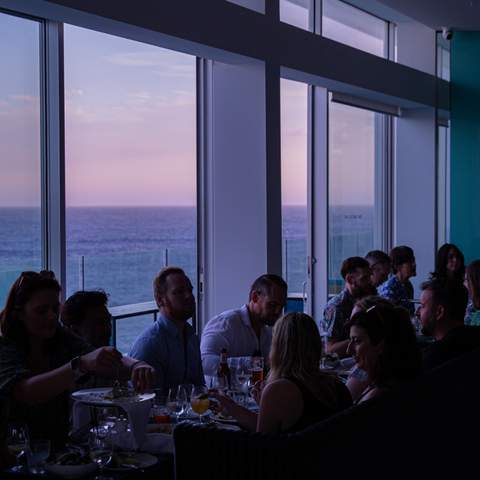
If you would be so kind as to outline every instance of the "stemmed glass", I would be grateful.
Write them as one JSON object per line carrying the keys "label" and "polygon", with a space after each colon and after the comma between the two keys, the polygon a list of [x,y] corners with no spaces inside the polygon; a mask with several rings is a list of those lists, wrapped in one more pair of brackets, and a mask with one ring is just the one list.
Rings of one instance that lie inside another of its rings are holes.
{"label": "stemmed glass", "polygon": [[203,419],[202,415],[208,410],[210,402],[208,396],[208,389],[204,385],[194,386],[191,396],[191,406],[193,411],[199,415],[199,424],[203,424]]}
{"label": "stemmed glass", "polygon": [[110,431],[104,431],[94,428],[90,433],[89,439],[90,457],[98,466],[101,474],[94,479],[97,480],[114,480],[110,477],[106,476],[103,474],[105,466],[112,461],[113,453],[113,445]]}
{"label": "stemmed glass", "polygon": [[9,426],[7,434],[7,441],[8,449],[11,454],[15,456],[17,465],[12,468],[13,471],[18,471],[23,467],[19,464],[23,455],[25,455],[29,445],[28,434],[27,429],[25,425],[17,424],[13,424]]}
{"label": "stemmed glass", "polygon": [[250,366],[243,361],[240,361],[236,372],[236,381],[239,387],[239,390],[242,395],[244,403],[245,405],[248,392],[248,384],[250,380]]}
{"label": "stemmed glass", "polygon": [[186,403],[186,394],[183,388],[177,386],[169,389],[167,400],[167,406],[172,413],[174,413],[177,422],[180,414],[184,409],[183,404]]}
{"label": "stemmed glass", "polygon": [[50,454],[50,440],[46,439],[36,439],[29,442],[29,447],[27,450],[27,461],[30,472],[34,474],[45,474],[44,466],[45,462]]}

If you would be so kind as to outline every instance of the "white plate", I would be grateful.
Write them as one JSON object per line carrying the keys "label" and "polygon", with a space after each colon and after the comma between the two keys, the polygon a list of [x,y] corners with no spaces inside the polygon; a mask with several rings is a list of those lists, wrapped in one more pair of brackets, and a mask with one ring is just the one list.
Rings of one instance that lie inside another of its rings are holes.
{"label": "white plate", "polygon": [[81,402],[85,404],[96,406],[119,406],[130,403],[136,403],[153,400],[156,394],[152,393],[137,394],[133,397],[121,397],[113,399],[104,399],[105,395],[111,392],[112,388],[94,388],[90,389],[80,390],[73,392],[71,396],[73,400]]}
{"label": "white plate", "polygon": [[80,478],[87,475],[94,473],[97,469],[97,465],[92,462],[87,464],[75,465],[67,465],[51,464],[47,463],[45,466],[46,471],[54,475],[67,479],[73,479]]}
{"label": "white plate", "polygon": [[125,463],[128,464],[128,460],[131,459],[133,460],[132,467],[126,466],[122,467],[110,468],[106,465],[106,470],[113,471],[111,472],[120,471],[133,471],[137,468],[140,469],[144,469],[155,465],[158,461],[157,457],[153,455],[147,453],[141,452],[117,452],[117,455],[125,457]]}

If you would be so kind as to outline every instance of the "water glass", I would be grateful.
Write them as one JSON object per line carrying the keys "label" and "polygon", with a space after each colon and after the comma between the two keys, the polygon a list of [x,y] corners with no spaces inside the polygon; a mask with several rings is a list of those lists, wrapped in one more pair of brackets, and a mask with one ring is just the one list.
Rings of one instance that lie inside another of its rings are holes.
{"label": "water glass", "polygon": [[[180,388],[180,386],[169,388],[169,392],[167,398],[167,406],[171,413],[175,414],[175,419],[178,420],[178,416],[183,410],[183,401],[186,402],[186,395],[183,389]],[[182,397],[185,396],[185,398]]]}
{"label": "water glass", "polygon": [[90,433],[89,440],[90,458],[98,465],[101,474],[94,479],[97,480],[109,480],[110,478],[103,475],[104,467],[111,461],[113,454],[113,445],[110,431],[105,434],[94,428]]}
{"label": "water glass", "polygon": [[30,472],[34,474],[41,474],[46,472],[43,467],[46,461],[50,454],[50,440],[46,439],[36,439],[31,441],[27,450],[27,461],[28,467]]}
{"label": "water glass", "polygon": [[28,448],[28,430],[26,425],[20,424],[12,424],[8,426],[7,435],[7,444],[9,452],[16,458],[17,464],[12,470],[18,470],[22,468],[18,465],[26,452]]}

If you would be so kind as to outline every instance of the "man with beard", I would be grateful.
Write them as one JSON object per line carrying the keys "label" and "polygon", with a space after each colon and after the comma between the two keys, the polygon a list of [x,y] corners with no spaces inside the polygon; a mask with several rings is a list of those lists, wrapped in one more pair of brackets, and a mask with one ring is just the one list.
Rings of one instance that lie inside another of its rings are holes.
{"label": "man with beard", "polygon": [[257,351],[268,361],[272,337],[272,327],[280,316],[286,304],[287,296],[287,284],[281,277],[271,274],[264,274],[255,280],[250,289],[249,302],[240,308],[223,312],[210,320],[203,331],[201,343],[201,350],[204,372],[208,375],[214,375],[218,367],[221,350],[226,349],[229,357],[238,357],[251,356]]}
{"label": "man with beard", "polygon": [[422,292],[419,306],[416,313],[421,323],[423,334],[434,337],[436,341],[426,348],[423,353],[423,365],[425,370],[429,370],[450,360],[480,347],[480,327],[464,325],[464,319],[468,298],[468,293],[466,288],[458,282],[442,278],[437,278],[426,282],[421,285]]}
{"label": "man with beard", "polygon": [[182,269],[170,266],[164,268],[158,273],[153,282],[154,296],[159,309],[159,318],[139,336],[132,347],[130,354],[134,358],[145,361],[154,367],[156,371],[156,388],[161,389],[167,394],[169,388],[182,384],[204,385],[204,377],[201,362],[199,340],[192,327],[186,322],[194,315],[195,305],[195,299],[193,295],[193,285]]}
{"label": "man with beard", "polygon": [[376,291],[371,282],[371,270],[368,261],[360,257],[350,257],[343,261],[341,269],[341,275],[345,282],[344,289],[334,297],[330,299],[325,308],[322,329],[322,333],[328,337],[328,353],[336,353],[340,355],[345,355],[349,341],[349,333],[346,325],[350,318],[355,302],[361,298],[370,295],[375,295]]}

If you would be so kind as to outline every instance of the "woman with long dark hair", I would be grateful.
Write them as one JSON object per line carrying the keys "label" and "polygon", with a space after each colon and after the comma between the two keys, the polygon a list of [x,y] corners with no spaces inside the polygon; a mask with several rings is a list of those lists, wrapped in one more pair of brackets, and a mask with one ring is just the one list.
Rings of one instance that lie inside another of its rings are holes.
{"label": "woman with long dark hair", "polygon": [[469,302],[465,319],[465,324],[469,325],[480,326],[480,260],[475,260],[468,265],[466,269],[465,281],[464,284],[468,291],[469,295]]}
{"label": "woman with long dark hair", "polygon": [[86,377],[97,374],[109,377],[119,374],[131,377],[135,387],[140,390],[148,388],[151,384],[153,369],[145,363],[124,357],[114,347],[103,347],[95,350],[81,339],[60,325],[58,320],[60,304],[59,297],[61,288],[52,272],[23,272],[11,287],[4,309],[0,314],[0,395],[3,399],[8,399],[10,408],[9,420],[24,422],[27,426],[31,435],[52,440],[55,444],[60,445],[66,438],[69,426],[68,395]]}
{"label": "woman with long dark hair", "polygon": [[351,405],[351,396],[343,383],[331,374],[321,371],[319,367],[322,351],[322,344],[318,329],[313,319],[307,314],[292,312],[279,319],[274,326],[270,356],[270,371],[260,397],[260,407],[258,415],[248,411],[222,394],[217,394],[216,397],[230,414],[248,429],[264,433],[274,433],[300,431],[310,425],[322,420]]}
{"label": "woman with long dark hair", "polygon": [[376,305],[353,315],[349,324],[350,328],[350,341],[347,351],[355,359],[357,368],[361,369],[366,372],[368,381],[365,389],[357,399],[357,403],[370,399],[413,380],[419,374],[421,367],[421,354],[416,342],[416,335],[407,310],[403,308],[385,305]]}
{"label": "woman with long dark hair", "polygon": [[464,256],[460,249],[455,244],[446,243],[438,249],[435,260],[435,270],[431,275],[432,278],[446,278],[456,280],[463,283],[465,274],[465,263]]}

